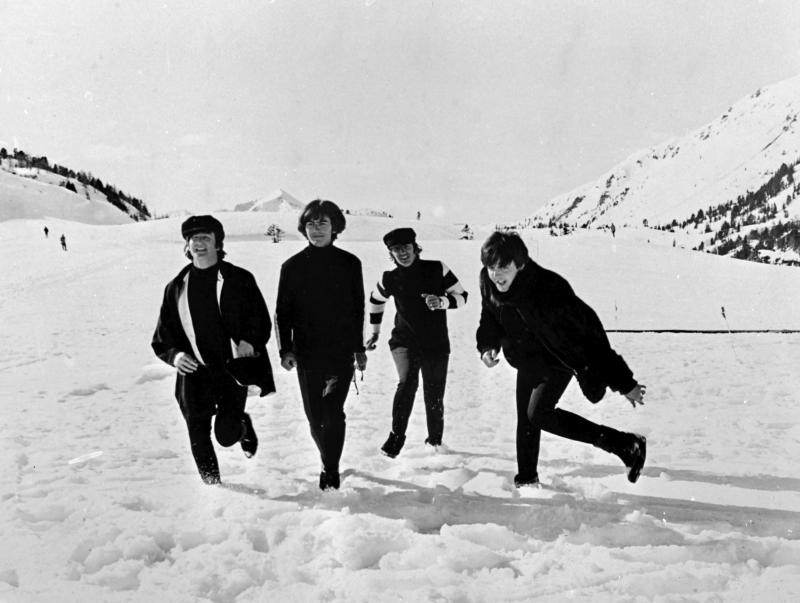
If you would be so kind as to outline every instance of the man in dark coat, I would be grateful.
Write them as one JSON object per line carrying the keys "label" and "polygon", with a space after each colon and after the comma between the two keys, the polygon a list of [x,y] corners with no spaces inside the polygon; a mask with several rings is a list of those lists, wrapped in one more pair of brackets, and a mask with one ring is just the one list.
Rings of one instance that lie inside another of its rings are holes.
{"label": "man in dark coat", "polygon": [[157,356],[178,370],[175,394],[188,429],[192,453],[201,477],[206,484],[220,483],[220,471],[211,438],[212,417],[216,414],[214,430],[217,441],[225,448],[239,442],[247,457],[255,455],[258,441],[249,415],[244,412],[249,384],[259,385],[262,396],[275,391],[266,346],[271,330],[271,320],[262,295],[251,273],[224,260],[224,232],[222,224],[212,216],[191,216],[182,225],[185,255],[192,260],[165,288],[159,319],[152,340],[152,347]]}
{"label": "man in dark coat", "polygon": [[385,456],[396,457],[404,445],[407,426],[418,387],[420,371],[422,375],[428,434],[425,443],[434,447],[441,447],[444,425],[444,400],[450,349],[446,315],[445,310],[462,307],[467,302],[467,294],[454,274],[443,262],[421,259],[415,231],[410,228],[397,228],[386,234],[383,240],[396,267],[384,273],[370,295],[370,321],[372,332],[365,344],[368,349],[373,349],[378,339],[385,305],[389,297],[394,297],[396,306],[395,323],[389,341],[399,380],[392,406],[392,429],[381,449]]}
{"label": "man in dark coat", "polygon": [[363,342],[364,308],[364,290],[361,263],[357,257],[337,247],[333,243],[346,226],[344,214],[334,202],[316,199],[308,204],[299,218],[298,229],[310,243],[307,247],[287,260],[281,267],[276,306],[276,326],[282,366],[288,371],[296,368],[302,398],[312,437],[320,453],[322,468],[319,479],[320,490],[338,489],[340,485],[339,465],[345,438],[345,420],[344,405],[354,373],[354,362],[362,372],[367,365]]}
{"label": "man in dark coat", "polygon": [[539,482],[537,469],[541,430],[574,440],[591,444],[619,456],[628,468],[628,480],[637,481],[645,461],[646,441],[644,437],[595,424],[580,416],[555,407],[572,377],[576,375],[583,394],[593,402],[600,401],[607,387],[624,395],[634,407],[643,403],[646,386],[638,384],[624,360],[611,348],[603,327],[595,312],[576,295],[565,279],[533,262],[523,241],[516,233],[494,232],[481,248],[482,269],[480,276],[482,303],[480,322],[476,335],[478,350],[485,365],[492,368],[498,364],[498,354],[501,347],[508,362],[516,369],[517,432],[516,437],[518,472],[514,480],[517,486],[535,484]]}

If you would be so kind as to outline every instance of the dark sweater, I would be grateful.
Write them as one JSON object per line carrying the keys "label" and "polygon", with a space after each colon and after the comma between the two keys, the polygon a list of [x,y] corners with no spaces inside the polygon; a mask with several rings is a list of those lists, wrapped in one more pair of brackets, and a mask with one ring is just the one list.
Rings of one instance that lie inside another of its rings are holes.
{"label": "dark sweater", "polygon": [[361,262],[356,256],[333,245],[321,248],[310,245],[286,261],[281,267],[276,306],[276,326],[281,357],[291,351],[297,356],[299,365],[304,368],[319,368],[352,365],[354,352],[364,352],[363,334],[365,298]]}
{"label": "dark sweater", "polygon": [[189,271],[188,290],[188,303],[192,319],[198,350],[205,364],[213,366],[219,366],[232,357],[231,345],[224,329],[217,299],[218,264],[204,270],[193,266]]}
{"label": "dark sweater", "polygon": [[620,393],[626,393],[637,385],[627,364],[611,347],[602,324],[594,311],[576,295],[566,280],[556,273],[546,269],[529,260],[519,272],[507,293],[499,292],[489,278],[485,267],[480,274],[482,305],[480,322],[476,335],[478,350],[482,353],[488,349],[502,349],[511,366],[519,366],[525,357],[540,355],[568,367],[577,375],[582,387],[590,381],[597,385],[605,385]]}
{"label": "dark sweater", "polygon": [[[389,342],[390,349],[401,347],[423,350],[450,353],[446,311],[432,311],[427,307],[423,294],[446,296],[447,289],[459,282],[450,270],[444,271],[441,261],[416,259],[411,266],[405,267],[399,266],[390,271],[384,272],[376,288],[383,298],[394,297],[396,306],[395,321]],[[375,313],[370,316],[371,323],[380,322],[382,314]],[[372,304],[376,304],[377,300],[371,299]],[[453,308],[457,304],[452,300]],[[461,297],[466,298],[465,292]]]}

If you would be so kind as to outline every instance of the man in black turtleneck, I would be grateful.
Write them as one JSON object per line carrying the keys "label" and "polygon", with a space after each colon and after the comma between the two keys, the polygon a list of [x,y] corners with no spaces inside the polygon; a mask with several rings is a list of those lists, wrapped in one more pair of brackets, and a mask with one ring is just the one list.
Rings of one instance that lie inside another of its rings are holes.
{"label": "man in black turtleneck", "polygon": [[271,323],[265,302],[251,273],[224,261],[225,253],[223,249],[224,231],[221,223],[211,216],[191,216],[182,225],[186,256],[192,261],[166,287],[157,327],[153,336],[152,346],[157,356],[178,369],[175,394],[187,424],[192,452],[200,475],[206,484],[220,483],[220,471],[211,438],[211,418],[216,414],[214,430],[217,441],[225,448],[239,441],[246,457],[255,455],[258,441],[249,415],[244,412],[248,389],[231,375],[234,359],[259,359],[251,382],[260,386],[262,396],[275,391],[271,371],[266,354],[266,344],[270,335]]}
{"label": "man in black turtleneck", "polygon": [[307,247],[287,260],[281,267],[276,307],[276,325],[282,366],[287,370],[297,369],[301,394],[312,437],[319,451],[322,465],[319,481],[320,490],[338,489],[340,485],[339,465],[345,438],[345,420],[344,405],[354,373],[354,363],[362,372],[366,366],[363,337],[365,299],[361,263],[357,257],[332,244],[346,226],[344,215],[335,203],[325,200],[316,200],[309,203],[300,216],[298,230],[310,241]]}

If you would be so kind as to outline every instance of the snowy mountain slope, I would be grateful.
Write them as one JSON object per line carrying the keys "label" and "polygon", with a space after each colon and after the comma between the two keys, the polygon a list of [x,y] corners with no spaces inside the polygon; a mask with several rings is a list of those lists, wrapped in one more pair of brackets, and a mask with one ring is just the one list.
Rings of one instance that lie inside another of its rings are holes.
{"label": "snowy mountain slope", "polygon": [[58,181],[64,179],[43,171],[39,173],[37,179],[16,175],[0,169],[0,220],[23,219],[42,219],[55,218],[91,224],[122,224],[131,222],[131,217],[109,204],[103,195],[91,186],[87,187],[80,186],[81,193],[76,193],[58,185]]}
{"label": "snowy mountain slope", "polygon": [[84,172],[77,173],[62,166],[50,165],[46,158],[31,157],[15,149],[15,157],[7,156],[2,149],[0,156],[0,220],[17,219],[38,219],[55,218],[92,224],[120,224],[138,220],[147,220],[151,217],[148,209],[140,200],[130,196]]}
{"label": "snowy mountain slope", "polygon": [[[757,191],[785,164],[793,167],[800,159],[800,75],[759,90],[747,98],[740,100],[714,121],[685,136],[636,153],[593,182],[588,183],[554,199],[525,222],[531,224],[565,223],[571,226],[641,225],[646,219],[651,226],[688,218],[699,210],[723,204],[751,191]],[[787,211],[789,217],[800,216],[797,192],[791,191]],[[781,204],[786,202],[784,191],[779,192]]]}
{"label": "snowy mountain slope", "polygon": [[245,212],[277,212],[298,211],[303,209],[305,205],[290,194],[280,188],[274,193],[266,197],[236,205],[232,211]]}

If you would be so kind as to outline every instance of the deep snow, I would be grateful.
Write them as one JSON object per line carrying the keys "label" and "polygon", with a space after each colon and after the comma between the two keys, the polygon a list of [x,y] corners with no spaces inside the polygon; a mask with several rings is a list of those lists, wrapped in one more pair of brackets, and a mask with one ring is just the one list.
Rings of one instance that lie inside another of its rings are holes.
{"label": "deep snow", "polygon": [[[478,251],[485,229],[472,241],[454,241],[460,226],[417,222],[424,257],[444,259],[471,294],[467,307],[449,313],[453,350],[445,408],[445,452],[426,451],[423,406],[419,395],[402,455],[391,461],[377,452],[389,429],[395,374],[384,336],[347,403],[348,426],[342,491],[322,494],[317,490],[318,456],[309,435],[294,374],[279,369],[273,340],[269,346],[279,393],[248,402],[260,440],[259,454],[248,461],[238,447],[218,450],[224,485],[205,487],[195,473],[184,425],[172,395],[174,370],[154,358],[149,345],[164,285],[183,264],[178,219],[120,226],[94,226],[48,220],[51,232],[68,231],[69,253],[42,234],[43,220],[0,221],[0,252],[6,261],[0,308],[0,381],[4,418],[0,426],[0,535],[0,601],[637,601],[792,601],[800,598],[800,473],[794,460],[800,450],[800,427],[797,420],[800,334],[610,334],[613,343],[648,387],[647,405],[635,411],[617,394],[592,407],[571,384],[561,404],[592,419],[648,436],[648,463],[638,484],[628,484],[619,461],[596,449],[544,434],[540,470],[545,488],[515,490],[513,371],[504,363],[492,370],[482,367],[473,348],[478,314]],[[641,232],[621,230],[615,239],[599,231],[556,238],[526,233],[533,258],[568,277],[579,294],[597,310],[608,329],[800,329],[800,269],[748,263],[669,247]],[[273,311],[279,264],[303,245],[296,237],[275,245],[261,234],[272,220],[294,236],[293,215],[220,213],[230,260],[254,272]],[[368,290],[389,263],[379,236],[400,222],[353,217],[340,245],[361,257]]]}

